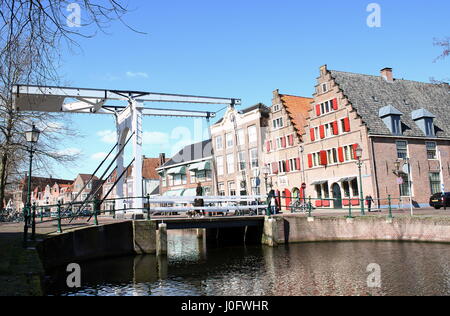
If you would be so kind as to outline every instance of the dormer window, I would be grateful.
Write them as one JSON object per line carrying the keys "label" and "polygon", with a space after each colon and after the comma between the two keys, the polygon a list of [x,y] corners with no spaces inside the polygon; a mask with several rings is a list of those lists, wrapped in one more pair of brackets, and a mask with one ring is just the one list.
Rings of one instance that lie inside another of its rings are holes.
{"label": "dormer window", "polygon": [[417,110],[412,112],[412,118],[425,135],[430,137],[434,137],[435,135],[434,120],[436,116],[427,110],[422,108],[422,109]]}
{"label": "dormer window", "polygon": [[389,106],[384,107],[379,110],[379,116],[383,121],[393,135],[402,135],[401,120],[401,116],[404,114],[391,105],[387,105]]}

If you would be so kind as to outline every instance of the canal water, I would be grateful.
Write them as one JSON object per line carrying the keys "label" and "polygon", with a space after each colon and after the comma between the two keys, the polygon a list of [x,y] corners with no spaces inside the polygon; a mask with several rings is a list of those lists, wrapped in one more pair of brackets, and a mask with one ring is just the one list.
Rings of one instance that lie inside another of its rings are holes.
{"label": "canal water", "polygon": [[165,259],[149,256],[127,257],[97,261],[81,264],[81,279],[82,287],[78,289],[68,289],[66,283],[68,273],[65,268],[49,271],[46,280],[46,295],[129,296],[248,296],[350,295],[450,295],[450,244],[391,242],[335,242],[294,244],[273,248],[262,246],[247,246],[219,248],[207,248],[202,240],[197,239],[195,231],[174,231],[169,233],[169,256]]}

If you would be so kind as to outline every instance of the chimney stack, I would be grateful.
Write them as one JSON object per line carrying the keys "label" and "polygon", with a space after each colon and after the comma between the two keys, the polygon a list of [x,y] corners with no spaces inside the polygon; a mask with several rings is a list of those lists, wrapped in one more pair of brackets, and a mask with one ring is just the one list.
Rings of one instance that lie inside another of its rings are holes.
{"label": "chimney stack", "polygon": [[381,70],[381,74],[382,78],[386,80],[388,82],[392,82],[394,81],[393,74],[393,69],[391,68],[385,68]]}
{"label": "chimney stack", "polygon": [[160,153],[159,158],[159,165],[161,166],[165,164],[166,162],[166,158],[165,153]]}

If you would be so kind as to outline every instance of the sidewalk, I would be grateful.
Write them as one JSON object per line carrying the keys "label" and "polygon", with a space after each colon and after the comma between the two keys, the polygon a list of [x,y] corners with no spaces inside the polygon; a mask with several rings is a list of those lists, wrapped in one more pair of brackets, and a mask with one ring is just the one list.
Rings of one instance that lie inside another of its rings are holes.
{"label": "sidewalk", "polygon": [[[28,242],[28,249],[23,249],[23,223],[0,223],[0,296],[43,296],[41,284],[44,273],[38,254],[34,247],[36,243]],[[56,232],[57,228],[56,222],[40,224],[38,221],[36,240],[44,238],[46,234]],[[86,221],[70,224],[63,223],[63,230],[68,230],[80,227],[85,227]],[[103,224],[114,221],[112,218],[107,218],[99,217],[99,223]],[[29,233],[32,233],[30,228]]]}
{"label": "sidewalk", "polygon": [[[450,208],[446,210],[437,210],[433,208],[424,208],[420,209],[413,209],[414,216],[420,217],[437,216],[450,216]],[[349,216],[349,208],[345,209],[312,209],[312,216]],[[365,216],[388,216],[390,212],[386,209],[372,209],[372,212],[368,212],[367,208],[365,208]],[[396,209],[392,211],[393,216],[410,216],[411,210],[409,209]],[[361,216],[361,208],[352,208],[351,212],[353,217]],[[292,214],[289,212],[284,210],[283,214]],[[305,213],[293,213],[296,214],[303,214],[307,215],[308,212]]]}

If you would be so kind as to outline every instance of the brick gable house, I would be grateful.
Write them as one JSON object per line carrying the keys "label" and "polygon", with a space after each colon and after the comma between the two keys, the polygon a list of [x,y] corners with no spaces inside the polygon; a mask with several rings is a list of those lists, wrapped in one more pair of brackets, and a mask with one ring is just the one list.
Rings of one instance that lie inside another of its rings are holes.
{"label": "brick gable house", "polygon": [[265,132],[265,149],[264,162],[269,175],[265,181],[267,181],[267,186],[276,191],[279,196],[285,196],[286,200],[281,203],[287,207],[290,203],[292,198],[299,198],[303,196],[303,192],[302,185],[305,181],[304,168],[304,160],[302,162],[301,151],[305,129],[309,116],[309,113],[313,99],[304,97],[280,94],[278,89],[273,92],[272,105],[269,118],[269,125]]}
{"label": "brick gable house", "polygon": [[[308,185],[308,195],[320,199],[332,198],[335,202],[317,200],[316,205],[339,208],[351,202],[355,206],[360,206],[359,174],[356,162],[356,149],[359,145],[363,149],[362,164],[362,177],[363,195],[370,195],[381,200],[384,205],[389,195],[400,199],[395,203],[408,207],[410,196],[415,206],[427,207],[431,194],[449,187],[450,163],[450,128],[447,124],[450,120],[450,88],[448,84],[433,84],[394,79],[391,68],[382,69],[380,77],[330,70],[325,66],[321,66],[307,131],[304,135],[307,164],[306,180]],[[339,199],[344,199],[342,206]]]}

